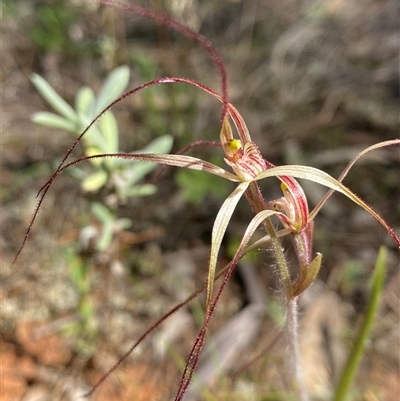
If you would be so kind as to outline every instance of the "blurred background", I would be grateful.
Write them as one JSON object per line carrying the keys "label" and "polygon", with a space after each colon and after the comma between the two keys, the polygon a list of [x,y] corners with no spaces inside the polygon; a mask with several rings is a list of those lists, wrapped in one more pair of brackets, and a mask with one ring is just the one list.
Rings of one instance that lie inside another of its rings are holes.
{"label": "blurred background", "polygon": [[[157,180],[153,179],[156,173],[139,164],[88,163],[60,176],[47,195],[26,246],[17,262],[11,265],[37,204],[36,194],[54,170],[80,132],[116,82],[125,82],[128,89],[162,76],[190,77],[220,91],[220,75],[200,46],[179,34],[140,16],[79,0],[5,0],[1,5],[1,68],[2,72],[1,151],[1,351],[3,400],[71,400],[89,390],[155,321],[205,282],[212,224],[222,202],[234,186],[199,173],[169,169]],[[336,177],[357,153],[374,143],[399,137],[399,28],[400,3],[395,0],[302,0],[181,0],[131,1],[177,19],[208,38],[223,58],[229,75],[230,99],[245,119],[252,137],[267,160],[275,164],[301,164],[317,167]],[[324,253],[319,279],[303,298],[301,347],[305,360],[306,382],[313,400],[328,400],[367,306],[370,280],[379,247],[383,244],[389,248],[387,274],[379,315],[352,393],[353,400],[398,400],[400,378],[400,284],[398,251],[384,230],[369,215],[341,195],[335,194],[316,217],[314,251]],[[246,318],[245,327],[254,322],[245,347],[218,374],[217,363],[211,365],[203,387],[192,390],[196,400],[290,400],[285,342],[279,335],[283,317],[281,289],[268,248],[255,252],[245,263],[262,288],[249,287],[247,273],[236,274],[226,289],[210,330],[216,335],[253,302],[251,293],[258,292],[265,300],[262,314]],[[98,126],[99,135],[77,147],[72,156],[90,155],[112,142],[114,151],[139,151],[152,143],[153,152],[176,151],[196,140],[219,140],[220,106],[216,100],[185,84],[154,86],[115,105],[108,127]],[[93,397],[97,400],[170,400],[177,390],[182,368],[202,322],[204,300],[201,296],[150,335]],[[400,225],[399,148],[384,148],[366,155],[352,170],[343,183],[381,214],[398,233]],[[221,266],[229,260],[253,214],[245,202],[241,202],[229,227],[221,256]],[[40,75],[72,109],[60,102],[51,104],[39,92],[32,73]],[[223,165],[219,148],[198,148],[189,153]],[[318,204],[326,189],[304,181],[310,208]],[[281,197],[278,180],[268,180],[260,184],[267,201]],[[103,92],[104,82],[112,82]]]}

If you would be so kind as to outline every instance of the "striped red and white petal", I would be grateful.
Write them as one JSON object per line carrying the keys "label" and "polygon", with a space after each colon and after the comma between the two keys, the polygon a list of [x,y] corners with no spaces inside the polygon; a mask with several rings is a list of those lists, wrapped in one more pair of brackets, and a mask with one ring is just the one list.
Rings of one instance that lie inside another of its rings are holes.
{"label": "striped red and white petal", "polygon": [[367,204],[349,189],[340,182],[328,174],[316,168],[307,166],[297,165],[288,165],[286,166],[281,166],[270,168],[259,175],[255,180],[258,181],[266,178],[288,176],[290,177],[304,179],[315,182],[319,184],[341,193],[347,197],[370,214],[374,218],[387,230],[389,234],[400,248],[400,240],[394,231],[384,219]]}
{"label": "striped red and white petal", "polygon": [[215,273],[219,251],[228,225],[235,209],[239,201],[248,187],[250,183],[248,180],[240,183],[224,202],[219,211],[214,222],[212,233],[211,249],[210,256],[208,276],[207,287],[207,306],[211,305]]}

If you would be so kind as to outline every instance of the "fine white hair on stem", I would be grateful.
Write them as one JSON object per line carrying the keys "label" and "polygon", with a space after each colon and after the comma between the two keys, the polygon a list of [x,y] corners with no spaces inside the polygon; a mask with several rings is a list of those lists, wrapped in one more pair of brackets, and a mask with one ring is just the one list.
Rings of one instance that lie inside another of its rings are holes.
{"label": "fine white hair on stem", "polygon": [[298,312],[300,297],[298,296],[290,299],[287,305],[287,310],[286,323],[289,353],[289,357],[287,360],[289,367],[288,367],[292,372],[292,376],[295,382],[295,390],[300,401],[310,401],[305,384],[302,366],[299,344],[299,317]]}

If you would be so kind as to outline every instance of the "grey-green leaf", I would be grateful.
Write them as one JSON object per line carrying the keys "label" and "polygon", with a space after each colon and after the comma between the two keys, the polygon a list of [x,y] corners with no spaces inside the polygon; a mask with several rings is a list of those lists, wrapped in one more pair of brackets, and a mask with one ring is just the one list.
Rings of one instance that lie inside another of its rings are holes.
{"label": "grey-green leaf", "polygon": [[114,153],[118,152],[118,125],[116,119],[112,112],[108,112],[101,117],[99,123],[99,127],[107,147],[106,152],[109,153]]}
{"label": "grey-green leaf", "polygon": [[77,127],[76,123],[70,120],[65,119],[65,118],[53,113],[49,112],[36,112],[30,117],[34,123],[54,128],[63,130],[74,133]]}
{"label": "grey-green leaf", "polygon": [[110,73],[106,79],[103,86],[100,91],[97,97],[94,112],[95,116],[99,113],[119,96],[123,93],[129,83],[130,71],[129,66],[124,65],[117,68]]}
{"label": "grey-green leaf", "polygon": [[92,203],[91,211],[92,213],[97,220],[103,224],[114,221],[115,218],[113,214],[106,206],[101,203],[97,202]]}
{"label": "grey-green leaf", "polygon": [[151,142],[141,150],[140,149],[140,153],[153,153],[158,154],[169,153],[172,147],[173,141],[173,137],[170,135],[164,135],[158,138],[157,138]]}
{"label": "grey-green leaf", "polygon": [[81,185],[84,190],[89,192],[93,192],[96,191],[106,184],[108,176],[106,172],[103,170],[99,170],[88,176],[82,181]]}
{"label": "grey-green leaf", "polygon": [[[157,167],[157,165],[153,163],[144,162],[140,161],[132,161],[128,160],[116,159],[115,161],[118,166],[125,166],[125,171],[122,173],[126,182],[125,188],[126,187],[132,186],[138,182]],[[140,151],[140,153],[149,153],[162,154],[169,153],[172,147],[173,141],[172,136],[168,135],[164,135],[154,140]],[[132,154],[139,153],[137,152],[132,152]]]}
{"label": "grey-green leaf", "polygon": [[129,189],[124,193],[125,197],[129,198],[130,197],[149,196],[154,194],[157,190],[157,186],[150,184],[142,184],[144,185],[140,185],[134,186],[135,187]]}
{"label": "grey-green leaf", "polygon": [[78,114],[87,115],[89,111],[89,107],[91,103],[94,103],[95,96],[93,91],[90,87],[86,86],[84,86],[77,91],[75,98],[75,107]]}
{"label": "grey-green leaf", "polygon": [[[169,135],[164,135],[156,139],[151,142],[140,151],[140,153],[147,153],[164,154],[169,153],[172,147],[173,143],[173,137]],[[157,167],[158,166],[152,163],[137,162],[133,162],[132,169],[132,173],[134,176],[134,182],[137,182]]]}
{"label": "grey-green leaf", "polygon": [[77,116],[75,112],[71,106],[54,90],[46,80],[37,74],[31,74],[31,80],[34,85],[39,92],[43,97],[56,111],[62,115],[67,119],[73,121],[77,121]]}
{"label": "grey-green leaf", "polygon": [[108,222],[103,225],[101,233],[97,243],[97,249],[99,252],[103,252],[107,250],[111,244],[114,232],[113,222]]}

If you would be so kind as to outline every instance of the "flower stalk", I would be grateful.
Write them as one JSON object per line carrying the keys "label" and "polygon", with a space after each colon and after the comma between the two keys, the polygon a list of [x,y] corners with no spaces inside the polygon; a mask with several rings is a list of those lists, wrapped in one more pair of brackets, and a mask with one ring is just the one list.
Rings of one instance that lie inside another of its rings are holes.
{"label": "flower stalk", "polygon": [[288,360],[289,364],[288,369],[292,371],[293,384],[293,388],[297,395],[298,400],[303,401],[309,401],[309,397],[305,383],[302,368],[301,357],[299,343],[299,333],[298,310],[300,298],[298,295],[289,300],[287,307],[286,325],[287,329],[287,337],[289,352],[289,356]]}

